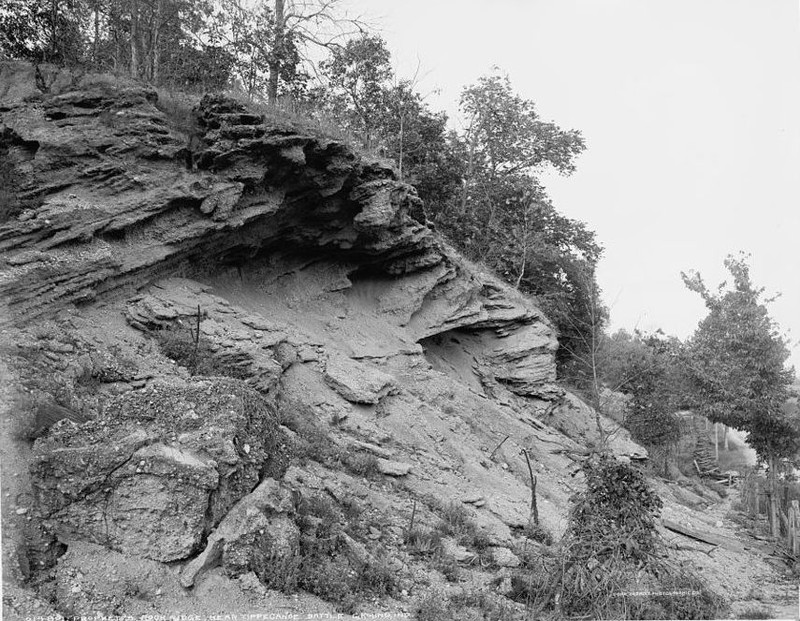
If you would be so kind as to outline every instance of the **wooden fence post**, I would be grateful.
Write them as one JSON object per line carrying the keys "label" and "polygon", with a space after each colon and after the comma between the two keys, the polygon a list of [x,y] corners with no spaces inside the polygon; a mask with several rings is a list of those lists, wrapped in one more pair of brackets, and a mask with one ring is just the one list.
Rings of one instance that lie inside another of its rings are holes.
{"label": "wooden fence post", "polygon": [[792,500],[788,518],[789,525],[788,530],[789,548],[794,556],[798,556],[800,552],[800,502],[797,500]]}

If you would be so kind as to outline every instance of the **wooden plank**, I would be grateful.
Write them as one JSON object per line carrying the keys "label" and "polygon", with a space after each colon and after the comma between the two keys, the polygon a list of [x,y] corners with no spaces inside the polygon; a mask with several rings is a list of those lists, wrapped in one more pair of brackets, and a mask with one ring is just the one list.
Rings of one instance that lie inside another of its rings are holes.
{"label": "wooden plank", "polygon": [[704,532],[688,528],[670,520],[663,518],[661,520],[662,525],[669,530],[690,538],[712,545],[722,547],[734,551],[740,552],[744,550],[744,546],[735,540]]}

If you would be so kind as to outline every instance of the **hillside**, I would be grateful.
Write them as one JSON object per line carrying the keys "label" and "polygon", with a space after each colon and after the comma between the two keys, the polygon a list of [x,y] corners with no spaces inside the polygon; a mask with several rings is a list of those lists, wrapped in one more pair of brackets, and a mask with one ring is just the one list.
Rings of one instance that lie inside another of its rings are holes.
{"label": "hillside", "polygon": [[[524,451],[531,457],[542,527],[557,538],[565,528],[570,496],[582,487],[578,458],[596,441],[594,412],[555,382],[556,331],[534,302],[458,255],[427,224],[424,207],[412,187],[399,182],[392,167],[299,124],[269,122],[231,98],[206,96],[188,121],[161,112],[156,91],[139,83],[17,63],[0,64],[0,145],[9,195],[0,225],[0,323],[3,357],[3,542],[4,606],[10,618],[55,612],[66,616],[95,611],[108,615],[290,613],[416,613],[445,596],[461,603],[464,619],[490,609],[514,619],[525,607],[513,598],[512,570],[547,550],[529,529],[530,481]],[[691,521],[720,496],[700,488],[692,510],[677,504],[668,485],[659,483],[670,516]],[[646,454],[622,429],[612,440],[612,451],[623,457]],[[732,589],[715,563],[708,564],[713,583]],[[759,560],[743,556],[734,562],[756,567]]]}

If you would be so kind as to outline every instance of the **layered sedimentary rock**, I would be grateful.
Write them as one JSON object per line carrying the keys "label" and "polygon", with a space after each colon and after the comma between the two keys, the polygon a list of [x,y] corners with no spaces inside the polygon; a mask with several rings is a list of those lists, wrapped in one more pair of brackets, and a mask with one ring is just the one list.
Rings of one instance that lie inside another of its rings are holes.
{"label": "layered sedimentary rock", "polygon": [[[411,522],[434,527],[436,505],[462,504],[485,536],[494,565],[512,568],[520,561],[510,550],[529,522],[530,475],[537,476],[542,524],[556,532],[563,527],[568,496],[573,493],[574,457],[595,432],[594,412],[555,386],[556,333],[535,302],[459,256],[427,225],[422,202],[386,163],[366,159],[342,143],[304,127],[280,123],[225,97],[203,97],[194,108],[160,104],[155,91],[138,83],[16,63],[0,64],[0,173],[11,172],[10,203],[0,215],[0,335],[13,334],[17,380],[55,415],[32,446],[32,501],[24,509],[50,554],[27,553],[53,571],[59,610],[74,614],[96,609],[105,613],[203,610],[205,615],[227,606],[242,613],[257,605],[271,567],[296,561],[300,541],[350,518],[359,527],[337,535],[335,543],[353,568],[389,556],[392,570],[409,589],[415,584],[405,538]],[[477,556],[453,540],[449,556],[471,563]],[[636,450],[623,431],[611,445],[618,453]],[[101,576],[110,567],[128,584],[105,583]],[[69,550],[59,559],[57,542]]]}
{"label": "layered sedimentary rock", "polygon": [[[85,304],[172,274],[194,274],[230,267],[239,269],[255,258],[286,251],[348,263],[350,271],[365,270],[400,280],[381,301],[387,314],[419,340],[451,330],[481,331],[497,343],[479,353],[484,371],[520,394],[547,393],[555,375],[552,357],[556,344],[554,331],[532,302],[461,259],[426,226],[423,207],[413,188],[397,180],[389,164],[362,159],[352,148],[304,129],[271,123],[228,97],[205,97],[194,111],[179,112],[194,119],[186,134],[174,129],[176,123],[159,110],[156,91],[137,83],[33,68],[29,65],[9,63],[2,66],[3,79],[13,85],[0,92],[0,139],[17,176],[18,213],[0,224],[0,294],[8,299],[9,311],[0,323],[27,322],[72,303]],[[135,313],[159,322],[159,311],[142,298]]]}

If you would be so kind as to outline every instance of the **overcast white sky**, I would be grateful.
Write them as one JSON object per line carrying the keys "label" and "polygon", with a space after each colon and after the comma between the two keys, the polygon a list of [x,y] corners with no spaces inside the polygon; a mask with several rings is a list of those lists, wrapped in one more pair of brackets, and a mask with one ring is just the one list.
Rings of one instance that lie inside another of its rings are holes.
{"label": "overcast white sky", "polygon": [[[689,335],[706,312],[699,297],[685,289],[679,273],[696,268],[712,286],[726,277],[722,263],[727,253],[750,251],[754,281],[783,296],[771,306],[772,315],[795,342],[800,338],[800,106],[800,6],[797,0],[386,0],[349,0],[350,7],[372,17],[389,43],[400,76],[409,76],[420,62],[423,92],[433,92],[428,100],[432,107],[455,113],[460,90],[496,65],[508,73],[518,93],[534,101],[541,116],[566,128],[581,129],[589,146],[578,162],[578,171],[569,178],[548,177],[547,186],[559,211],[588,223],[606,248],[598,276],[611,312],[612,328],[661,328],[682,338]],[[800,347],[793,348],[793,362],[800,372]]]}

